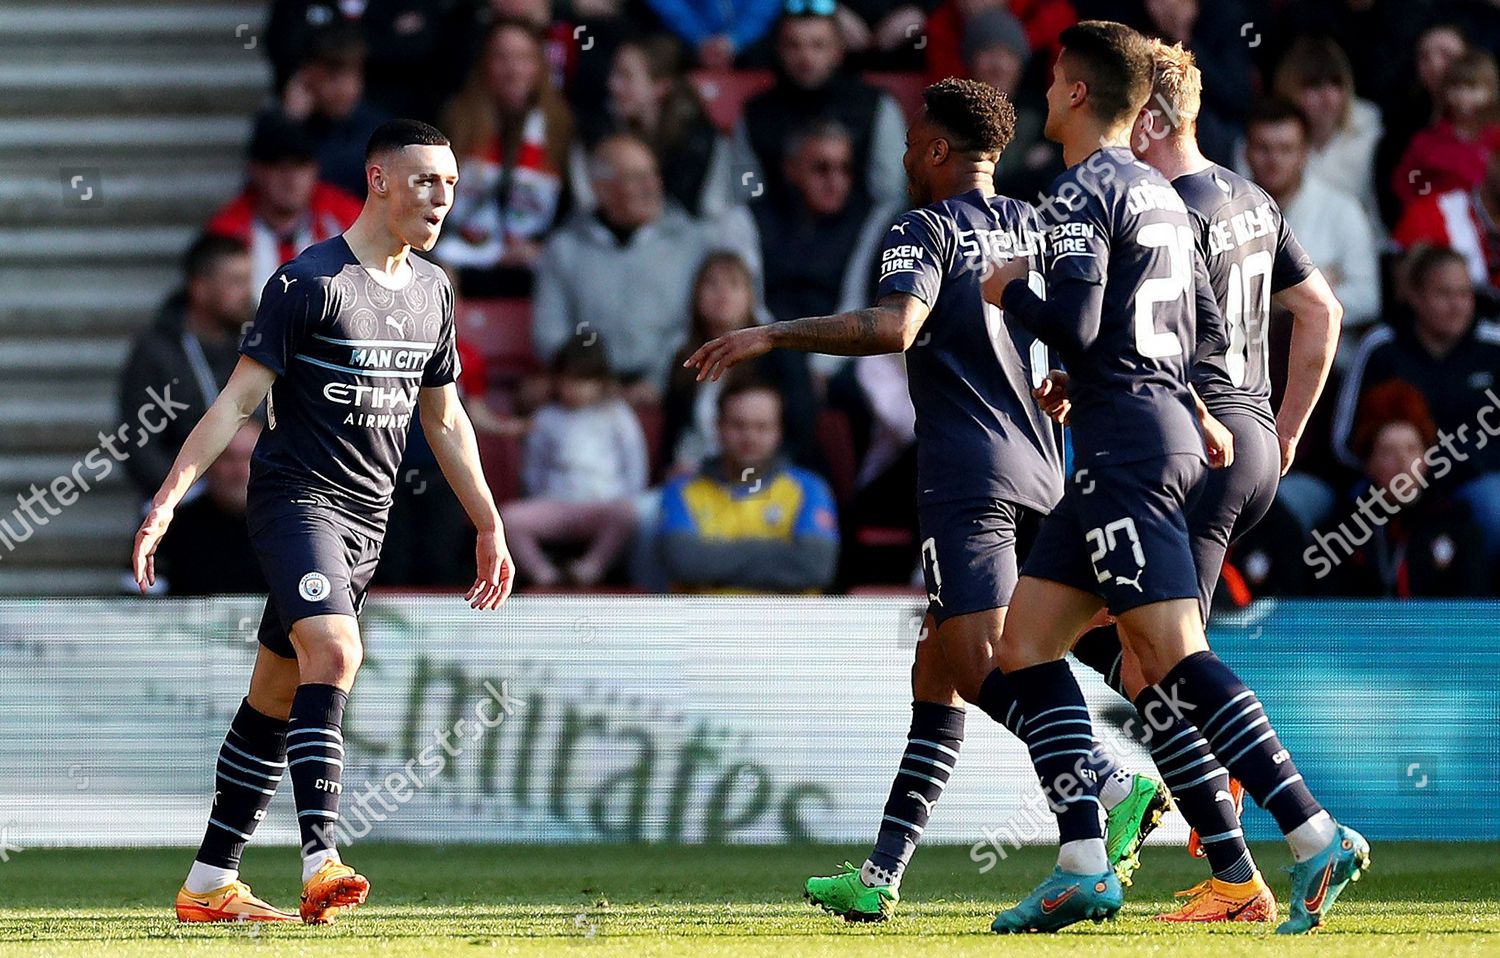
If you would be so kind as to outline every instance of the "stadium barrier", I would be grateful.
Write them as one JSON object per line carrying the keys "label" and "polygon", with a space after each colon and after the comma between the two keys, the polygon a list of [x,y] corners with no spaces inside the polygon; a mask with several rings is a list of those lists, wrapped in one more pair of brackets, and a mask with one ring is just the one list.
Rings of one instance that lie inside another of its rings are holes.
{"label": "stadium barrier", "polygon": [[[453,597],[376,595],[364,610],[367,656],[346,718],[342,832],[346,841],[479,842],[860,842],[871,836],[902,747],[909,713],[908,671],[922,613],[910,600],[883,598],[518,597],[499,613],[478,614]],[[58,599],[0,602],[0,820],[12,849],[51,845],[195,845],[212,797],[212,762],[252,665],[262,599],[235,597],[198,600]],[[1493,602],[1267,601],[1213,625],[1213,643],[1259,692],[1289,748],[1325,803],[1376,839],[1500,839],[1500,806],[1488,799],[1500,777],[1500,608]],[[973,709],[962,759],[927,837],[979,847],[1052,840],[1055,833],[1022,748]],[[1089,674],[1084,681],[1102,739],[1121,744],[1117,726],[1133,713]],[[256,841],[295,842],[290,786],[282,786]],[[1273,836],[1269,817],[1255,810],[1246,823],[1257,838]],[[1186,829],[1174,815],[1159,840],[1181,842]],[[1126,757],[1148,768],[1144,753],[1124,743]]]}

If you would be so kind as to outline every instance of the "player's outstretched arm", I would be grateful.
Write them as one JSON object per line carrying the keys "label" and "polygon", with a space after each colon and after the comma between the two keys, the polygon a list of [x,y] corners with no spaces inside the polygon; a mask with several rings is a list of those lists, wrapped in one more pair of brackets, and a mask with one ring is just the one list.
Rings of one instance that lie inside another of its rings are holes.
{"label": "player's outstretched arm", "polygon": [[906,293],[893,293],[883,297],[875,306],[832,315],[777,322],[735,331],[706,343],[684,362],[684,367],[698,369],[698,381],[709,379],[716,381],[732,367],[762,356],[774,348],[850,356],[903,352],[915,341],[929,312],[927,304],[917,297]]}
{"label": "player's outstretched arm", "polygon": [[421,388],[419,392],[419,414],[425,435],[444,476],[476,528],[476,579],[464,599],[475,609],[495,609],[510,595],[514,579],[514,565],[505,542],[502,523],[482,471],[474,430],[453,383],[441,386]]}
{"label": "player's outstretched arm", "polygon": [[1288,366],[1288,377],[1283,399],[1277,414],[1277,429],[1281,450],[1281,474],[1285,476],[1293,462],[1300,437],[1325,385],[1333,363],[1340,333],[1343,310],[1330,285],[1320,271],[1315,270],[1305,281],[1274,294],[1273,303],[1292,312],[1293,325]]}
{"label": "player's outstretched arm", "polygon": [[154,554],[172,519],[176,505],[224,450],[241,427],[266,397],[276,377],[274,371],[250,357],[241,357],[225,387],[187,437],[162,485],[153,499],[151,509],[136,534],[132,559],[134,578],[143,595],[155,582]]}

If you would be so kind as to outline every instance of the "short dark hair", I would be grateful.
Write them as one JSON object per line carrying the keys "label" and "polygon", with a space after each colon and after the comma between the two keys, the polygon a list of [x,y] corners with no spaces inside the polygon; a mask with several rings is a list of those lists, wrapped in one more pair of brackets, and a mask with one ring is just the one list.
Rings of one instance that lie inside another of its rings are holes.
{"label": "short dark hair", "polygon": [[603,337],[596,331],[580,331],[565,343],[554,356],[550,368],[554,376],[577,379],[609,381],[614,378]]}
{"label": "short dark hair", "polygon": [[415,145],[447,146],[451,143],[442,132],[430,124],[414,119],[393,119],[384,122],[373,131],[367,143],[365,154],[366,162],[379,153]]}
{"label": "short dark hair", "polygon": [[184,253],[182,260],[182,265],[185,276],[190,280],[207,275],[224,259],[234,256],[248,256],[248,246],[243,240],[219,234],[205,233],[197,237]]}
{"label": "short dark hair", "polygon": [[929,86],[922,92],[926,118],[949,134],[952,148],[960,152],[978,152],[986,154],[999,154],[1010,144],[1015,132],[1016,114],[1009,97],[989,84],[976,80],[950,77]]}
{"label": "short dark hair", "polygon": [[1306,115],[1297,105],[1286,99],[1278,97],[1270,97],[1254,103],[1246,118],[1245,127],[1247,134],[1251,127],[1258,124],[1269,125],[1291,122],[1297,125],[1304,139],[1308,138],[1310,131],[1309,121]]}
{"label": "short dark hair", "polygon": [[1449,247],[1428,243],[1420,243],[1413,246],[1400,265],[1400,270],[1409,289],[1413,290],[1424,288],[1430,276],[1439,268],[1451,265],[1457,266],[1464,270],[1467,276],[1468,263],[1462,254]]}
{"label": "short dark hair", "polygon": [[367,59],[368,47],[363,32],[356,23],[345,21],[339,21],[319,28],[307,42],[305,63],[334,64],[354,63],[361,64]]}
{"label": "short dark hair", "polygon": [[256,121],[249,144],[248,153],[251,162],[272,164],[290,161],[299,162],[316,162],[317,145],[303,126],[287,117],[278,110],[264,114]]}
{"label": "short dark hair", "polygon": [[1149,41],[1136,30],[1117,22],[1092,20],[1081,22],[1062,31],[1058,41],[1063,49],[1063,55],[1076,72],[1073,77],[1085,83],[1089,92],[1088,100],[1097,118],[1112,125],[1133,118],[1146,103],[1150,95],[1154,73],[1154,62]]}
{"label": "short dark hair", "polygon": [[717,417],[722,418],[728,405],[735,397],[753,392],[767,392],[776,398],[780,407],[784,408],[784,399],[781,393],[773,384],[761,377],[751,369],[742,367],[731,372],[725,379],[717,400]]}

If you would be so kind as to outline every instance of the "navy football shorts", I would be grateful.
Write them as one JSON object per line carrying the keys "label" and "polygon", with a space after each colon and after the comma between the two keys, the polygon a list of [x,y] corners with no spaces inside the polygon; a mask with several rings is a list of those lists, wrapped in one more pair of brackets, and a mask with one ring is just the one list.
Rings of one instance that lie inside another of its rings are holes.
{"label": "navy football shorts", "polygon": [[330,507],[283,501],[251,508],[247,517],[250,538],[270,591],[258,632],[259,643],[284,658],[296,658],[289,636],[293,623],[311,616],[329,614],[358,615],[379,559],[382,542]]}
{"label": "navy football shorts", "polygon": [[968,499],[919,505],[918,517],[921,545],[922,568],[929,596],[929,613],[937,625],[954,616],[1008,606],[1018,579],[1018,555],[1024,555],[1035,536],[1043,514],[1024,506],[995,499]]}
{"label": "navy football shorts", "polygon": [[1280,477],[1280,446],[1275,431],[1256,416],[1240,412],[1226,412],[1215,416],[1233,433],[1235,441],[1234,461],[1228,468],[1209,470],[1202,483],[1200,492],[1187,517],[1195,563],[1198,573],[1200,607],[1206,622],[1229,545],[1262,520],[1274,501]]}
{"label": "navy football shorts", "polygon": [[1100,596],[1114,615],[1154,602],[1199,597],[1199,581],[1186,514],[1195,504],[1207,466],[1201,458],[1190,454],[1173,455],[1112,466],[1092,466],[1078,470],[1068,483],[1061,502],[1043,522],[1034,545],[1021,570],[1022,575],[1055,581]]}

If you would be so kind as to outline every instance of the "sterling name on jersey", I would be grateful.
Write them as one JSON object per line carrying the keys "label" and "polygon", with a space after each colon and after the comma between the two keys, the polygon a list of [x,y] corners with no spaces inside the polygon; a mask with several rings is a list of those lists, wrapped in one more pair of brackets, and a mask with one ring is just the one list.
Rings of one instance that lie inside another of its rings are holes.
{"label": "sterling name on jersey", "polygon": [[982,299],[980,280],[984,263],[1021,256],[1040,267],[1041,224],[1035,210],[1023,202],[973,191],[903,214],[887,232],[879,266],[878,298],[895,293],[913,294],[929,307],[929,314],[915,343],[906,353],[910,395],[916,413],[919,501],[925,503],[992,497],[1048,513],[1062,495],[1059,429],[1038,408],[1029,391],[1048,371],[1047,349]]}
{"label": "sterling name on jersey", "polygon": [[277,373],[268,403],[269,428],[262,435],[253,454],[250,488],[253,499],[275,494],[310,499],[361,519],[381,521],[388,508],[420,387],[438,387],[455,381],[458,373],[451,284],[439,268],[413,255],[407,258],[414,274],[401,290],[382,286],[362,267],[341,235],[309,247],[275,274],[265,286],[254,322],[239,350]]}
{"label": "sterling name on jersey", "polygon": [[1058,350],[1068,372],[1075,464],[1104,466],[1181,453],[1204,455],[1204,445],[1186,377],[1195,342],[1196,298],[1207,282],[1183,201],[1159,172],[1136,159],[1127,147],[1103,147],[1059,176],[1040,208],[1047,231],[1047,303],[1011,284],[1004,301],[1015,319]]}
{"label": "sterling name on jersey", "polygon": [[1199,172],[1178,177],[1171,182],[1189,210],[1214,293],[1227,325],[1228,349],[1199,357],[1192,374],[1193,383],[1211,413],[1234,409],[1249,412],[1274,426],[1267,340],[1272,295],[1304,282],[1316,269],[1286,223],[1278,205],[1261,188],[1223,166],[1215,165]]}

